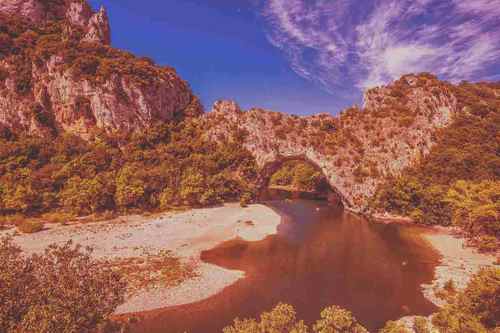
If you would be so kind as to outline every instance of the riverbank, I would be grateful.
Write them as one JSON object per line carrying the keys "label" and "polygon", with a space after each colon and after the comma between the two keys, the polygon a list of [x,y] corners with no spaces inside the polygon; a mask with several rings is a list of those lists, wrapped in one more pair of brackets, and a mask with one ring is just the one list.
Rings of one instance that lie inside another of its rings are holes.
{"label": "riverbank", "polygon": [[479,253],[476,249],[466,246],[466,239],[454,233],[452,229],[443,227],[434,227],[422,232],[423,239],[437,251],[441,255],[440,263],[436,266],[434,279],[431,283],[422,285],[422,289],[425,296],[431,301],[438,306],[442,306],[444,301],[435,296],[435,290],[443,287],[447,281],[452,280],[457,290],[461,290],[465,288],[473,275],[478,272],[481,268],[491,266],[497,261],[496,256],[492,254]]}
{"label": "riverbank", "polygon": [[476,249],[466,245],[466,240],[454,227],[431,226],[427,227],[417,224],[410,218],[386,213],[384,214],[375,214],[370,219],[376,223],[393,224],[391,223],[413,226],[418,226],[421,230],[420,235],[423,240],[440,255],[439,264],[436,266],[434,279],[431,283],[422,285],[422,290],[426,298],[438,306],[442,306],[445,302],[435,295],[435,291],[443,287],[446,282],[453,280],[455,287],[459,290],[464,289],[470,280],[472,276],[482,268],[494,265],[500,253],[495,254],[487,253],[481,253]]}
{"label": "riverbank", "polygon": [[[201,262],[200,253],[228,240],[239,238],[249,241],[257,241],[276,233],[282,218],[270,208],[263,205],[251,205],[245,209],[236,204],[227,204],[220,207],[190,210],[178,213],[167,213],[154,217],[129,216],[98,223],[63,226],[59,225],[49,225],[47,229],[35,234],[14,234],[14,241],[28,254],[41,252],[52,243],[63,244],[70,240],[83,246],[91,246],[94,250],[92,254],[95,258],[112,261],[134,259],[146,259],[167,252],[193,267],[195,276],[173,287],[168,287],[161,285],[150,285],[139,290],[135,290],[117,310],[115,314],[121,314],[146,311],[194,302],[212,296],[244,276],[243,272],[224,269],[220,267]],[[0,232],[0,236],[15,233],[11,230]]]}

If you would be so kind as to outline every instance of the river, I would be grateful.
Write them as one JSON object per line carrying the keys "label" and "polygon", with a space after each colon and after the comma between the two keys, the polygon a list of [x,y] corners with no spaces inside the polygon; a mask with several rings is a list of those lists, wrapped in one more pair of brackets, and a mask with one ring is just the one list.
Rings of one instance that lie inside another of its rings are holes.
{"label": "river", "polygon": [[266,203],[284,217],[277,234],[258,242],[230,241],[202,254],[202,260],[226,268],[244,271],[246,276],[220,293],[200,302],[158,310],[146,315],[144,320],[134,326],[133,332],[196,333],[220,332],[237,317],[244,318],[255,317],[262,312],[272,309],[279,302],[289,303],[295,307],[298,318],[303,319],[309,324],[317,320],[322,309],[330,305],[338,305],[350,310],[363,325],[372,331],[381,327],[386,321],[409,315],[428,315],[436,310],[435,306],[422,295],[420,285],[431,281],[438,258],[436,253],[421,240],[415,227],[392,224],[388,225],[371,223],[355,215],[321,201],[297,200],[279,200]]}

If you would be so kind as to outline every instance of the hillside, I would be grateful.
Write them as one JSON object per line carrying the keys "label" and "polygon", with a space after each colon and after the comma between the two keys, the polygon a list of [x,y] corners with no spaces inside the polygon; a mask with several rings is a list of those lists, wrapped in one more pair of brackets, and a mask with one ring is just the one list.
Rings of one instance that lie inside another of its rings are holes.
{"label": "hillside", "polygon": [[[291,160],[301,160],[321,171],[344,206],[354,211],[368,213],[379,211],[408,215],[428,223],[450,224],[452,212],[441,217],[431,212],[422,189],[408,195],[409,176],[419,189],[431,187],[430,196],[444,197],[452,184],[460,180],[498,182],[499,170],[498,136],[500,83],[465,83],[457,85],[442,81],[427,73],[406,75],[389,85],[368,90],[365,94],[363,107],[352,106],[336,117],[326,114],[301,117],[256,108],[244,111],[233,101],[216,102],[211,112],[204,114],[198,98],[172,68],[158,66],[148,58],[139,58],[110,46],[110,31],[106,11],[93,12],[84,0],[10,0],[0,4],[0,180],[0,210],[3,215],[21,214],[38,216],[52,211],[83,215],[108,211],[153,210],[181,206],[209,205],[230,200],[241,200],[243,204],[256,198],[279,165]],[[494,221],[498,221],[498,206],[488,207]],[[437,205],[439,211],[452,209],[442,202]],[[396,193],[398,183],[406,190]],[[400,202],[401,193],[411,197]],[[494,186],[492,199],[499,190]]]}
{"label": "hillside", "polygon": [[[355,107],[345,110],[337,117],[326,114],[302,117],[255,109],[244,112],[233,102],[218,102],[207,118],[212,125],[210,135],[214,137],[226,137],[231,130],[237,129],[244,138],[245,146],[255,157],[259,167],[264,168],[270,163],[295,156],[305,158],[321,168],[332,186],[344,199],[344,205],[356,211],[367,211],[369,200],[379,185],[389,176],[398,174],[427,155],[438,141],[458,147],[458,142],[439,141],[438,136],[447,138],[447,127],[461,119],[467,114],[484,104],[486,109],[491,109],[491,117],[498,117],[498,103],[500,96],[500,86],[493,84],[466,84],[457,86],[441,81],[429,74],[405,76],[388,86],[366,91],[363,108]],[[494,127],[494,118],[484,122]],[[480,133],[478,140],[484,140]]]}
{"label": "hillside", "polygon": [[146,128],[158,121],[168,121],[178,117],[201,114],[201,106],[186,82],[179,77],[173,68],[156,66],[150,59],[136,57],[126,52],[110,47],[110,30],[106,12],[103,8],[95,14],[85,1],[75,0],[42,1],[38,0],[9,0],[0,4],[0,113],[0,125],[7,130],[43,136],[66,132],[88,139],[98,130],[103,130],[107,133],[130,132]]}

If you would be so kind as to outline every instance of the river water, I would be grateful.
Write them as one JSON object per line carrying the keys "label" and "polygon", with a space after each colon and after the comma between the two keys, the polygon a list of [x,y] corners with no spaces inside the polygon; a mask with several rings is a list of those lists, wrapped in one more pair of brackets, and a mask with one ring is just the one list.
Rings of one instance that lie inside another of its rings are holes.
{"label": "river water", "polygon": [[259,242],[230,241],[202,254],[202,260],[226,268],[244,271],[247,276],[216,295],[196,303],[159,310],[146,315],[144,320],[134,327],[133,332],[198,333],[220,332],[236,317],[244,318],[255,317],[260,313],[271,309],[279,302],[289,303],[295,307],[298,317],[310,324],[319,318],[321,310],[330,305],[338,305],[350,310],[363,325],[371,330],[379,329],[386,322],[407,315],[428,315],[437,308],[422,295],[420,284],[431,282],[438,257],[418,236],[419,230],[413,227],[392,224],[388,225],[370,223],[359,217],[324,202],[303,200],[280,200],[266,203],[284,217],[277,234]]}

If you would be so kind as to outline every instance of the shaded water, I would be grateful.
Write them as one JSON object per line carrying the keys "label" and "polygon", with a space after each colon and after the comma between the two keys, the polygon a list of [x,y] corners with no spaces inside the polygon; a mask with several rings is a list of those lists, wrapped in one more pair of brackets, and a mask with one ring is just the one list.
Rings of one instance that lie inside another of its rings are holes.
{"label": "shaded water", "polygon": [[230,241],[202,254],[202,260],[226,268],[246,271],[246,277],[226,288],[220,293],[210,298],[196,303],[159,310],[145,315],[145,319],[134,328],[134,332],[180,332],[203,333],[219,332],[236,317],[245,318],[254,317],[263,311],[269,310],[281,301],[291,304],[297,309],[298,317],[310,323],[318,319],[320,311],[327,306],[335,304],[351,310],[361,323],[371,330],[379,328],[387,321],[411,314],[428,315],[436,308],[421,294],[420,284],[431,281],[436,260],[435,254],[418,239],[416,230],[407,226],[374,224],[323,202],[300,200],[288,201],[275,201],[267,203],[284,217],[277,234],[258,242]]}

